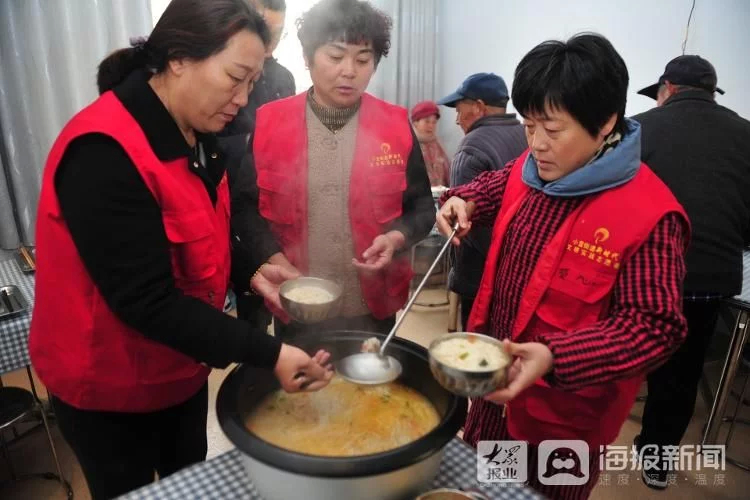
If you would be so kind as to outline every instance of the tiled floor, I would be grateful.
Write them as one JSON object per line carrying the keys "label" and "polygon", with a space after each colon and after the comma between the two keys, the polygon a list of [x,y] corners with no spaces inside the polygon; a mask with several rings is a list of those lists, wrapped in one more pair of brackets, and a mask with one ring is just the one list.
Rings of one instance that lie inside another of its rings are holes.
{"label": "tiled floor", "polygon": [[[591,498],[595,500],[621,500],[646,499],[673,500],[710,499],[717,500],[750,498],[750,473],[728,464],[724,476],[718,476],[708,470],[703,477],[694,472],[677,476],[677,485],[657,493],[641,484],[638,474],[634,472],[610,473],[609,485],[601,484],[595,489]],[[13,445],[10,451],[16,471],[22,473],[52,471],[54,467],[44,432],[38,429]],[[447,307],[428,308],[415,307],[403,324],[400,334],[425,346],[436,336],[446,331],[447,317]],[[35,479],[19,483],[0,486],[0,499],[65,499],[64,491],[57,483],[41,479]],[[231,448],[218,425],[214,412],[214,400],[225,371],[215,370],[209,379],[210,401],[208,426],[209,458],[217,455]],[[73,455],[54,427],[53,433],[65,476],[72,483],[76,500],[86,500],[90,498],[84,479]],[[750,462],[750,427],[739,426],[734,437],[731,454]],[[633,409],[630,420],[625,424],[616,444],[629,446],[639,430],[639,418],[642,406],[639,402]],[[698,408],[683,443],[697,443],[707,414],[706,406],[699,397]],[[28,386],[25,372],[21,371],[2,377],[6,385]],[[437,302],[444,298],[444,292],[437,290],[429,290],[424,294],[427,301]],[[709,366],[714,386],[720,364],[715,363]],[[0,459],[0,480],[8,476],[4,460]],[[744,407],[745,416],[750,418],[750,407]]]}

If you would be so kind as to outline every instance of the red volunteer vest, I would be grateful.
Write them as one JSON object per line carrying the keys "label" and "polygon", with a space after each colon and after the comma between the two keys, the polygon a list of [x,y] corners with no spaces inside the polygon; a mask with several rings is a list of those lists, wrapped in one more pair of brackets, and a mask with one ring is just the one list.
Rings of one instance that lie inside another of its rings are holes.
{"label": "red volunteer vest", "polygon": [[[528,341],[538,333],[570,330],[584,327],[605,318],[609,313],[613,290],[620,268],[646,240],[658,221],[670,212],[678,212],[688,222],[686,214],[671,192],[645,164],[641,164],[639,171],[633,179],[625,184],[588,197],[566,220],[540,256],[522,298],[511,338],[517,342]],[[631,409],[643,378],[639,376],[571,391],[552,388],[541,379],[507,404],[506,413],[509,432],[516,438],[536,444],[545,439],[581,439],[595,447],[613,442]],[[469,331],[485,331],[488,324],[497,266],[507,228],[531,189],[522,182],[521,173],[528,150],[513,165],[493,233],[492,241],[479,290],[469,320]]]}
{"label": "red volunteer vest", "polygon": [[[258,110],[253,148],[259,192],[259,209],[262,216],[267,219],[287,258],[303,273],[308,273],[308,150],[305,114],[307,93],[266,104]],[[402,214],[403,195],[406,188],[406,164],[413,145],[406,110],[364,94],[361,103],[355,151],[349,187],[349,211],[355,253],[359,255],[370,247],[374,238],[388,230],[390,223]],[[376,318],[383,319],[396,313],[407,300],[409,283],[413,274],[407,257],[398,255],[385,270],[373,275],[359,274],[363,297],[370,311]]]}
{"label": "red volunteer vest", "polygon": [[61,213],[54,185],[55,172],[63,155],[71,141],[84,134],[99,133],[109,135],[123,147],[162,209],[162,217],[169,243],[175,285],[184,292],[222,309],[229,277],[229,195],[225,177],[217,189],[218,200],[214,207],[200,178],[189,172],[186,157],[164,164],[156,157],[139,125],[112,92],[107,92],[73,118],[62,131],[49,154],[43,175],[36,235],[38,268],[36,276],[35,301],[29,344],[33,364],[42,381],[52,393],[67,403],[81,409],[126,412],[143,412],[163,409],[186,401],[206,382],[210,369],[187,356],[146,337],[122,323],[109,308],[83,265]]}

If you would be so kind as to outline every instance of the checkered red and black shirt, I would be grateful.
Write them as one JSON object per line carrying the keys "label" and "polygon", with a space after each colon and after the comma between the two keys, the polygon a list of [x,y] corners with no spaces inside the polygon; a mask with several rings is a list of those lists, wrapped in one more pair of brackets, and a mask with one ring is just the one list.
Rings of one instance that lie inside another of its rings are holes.
{"label": "checkered red and black shirt", "polygon": [[[660,220],[646,241],[622,267],[616,283],[611,310],[607,318],[584,328],[542,335],[538,340],[547,344],[555,358],[550,384],[562,389],[571,390],[646,373],[665,362],[685,338],[687,329],[682,310],[681,286],[685,275],[684,253],[687,230],[678,214],[671,213]],[[491,308],[488,334],[501,339],[509,337],[516,318],[522,293],[543,250],[566,218],[583,201],[584,197],[568,198],[549,196],[538,190],[532,190],[517,212],[507,231],[499,259]],[[477,204],[472,220],[474,224],[492,225],[498,214],[512,163],[502,170],[480,174],[472,183],[449,190],[442,196],[441,203],[453,195]]]}

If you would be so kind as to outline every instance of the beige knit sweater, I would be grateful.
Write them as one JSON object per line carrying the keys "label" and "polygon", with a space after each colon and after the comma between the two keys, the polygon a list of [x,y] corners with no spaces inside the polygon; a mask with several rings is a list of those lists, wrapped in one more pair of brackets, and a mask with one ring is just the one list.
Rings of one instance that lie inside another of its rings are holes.
{"label": "beige knit sweater", "polygon": [[349,317],[370,314],[363,300],[357,272],[352,263],[354,251],[349,212],[349,186],[357,133],[359,112],[354,115],[343,128],[334,133],[323,124],[308,104],[306,108],[306,117],[308,140],[308,183],[309,275],[329,279],[339,283],[344,289],[340,316]]}

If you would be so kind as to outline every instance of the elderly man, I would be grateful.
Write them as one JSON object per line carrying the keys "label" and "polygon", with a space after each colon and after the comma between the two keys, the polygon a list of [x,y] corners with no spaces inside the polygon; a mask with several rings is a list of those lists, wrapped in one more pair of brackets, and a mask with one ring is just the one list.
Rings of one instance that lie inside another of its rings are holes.
{"label": "elderly man", "polygon": [[[502,78],[492,73],[478,73],[469,76],[454,93],[440,100],[438,104],[455,108],[457,112],[456,122],[466,134],[455,155],[450,170],[450,187],[456,187],[470,182],[481,173],[500,169],[507,163],[520,155],[527,146],[522,126],[514,113],[505,113],[509,97],[507,86]],[[461,246],[454,249],[454,259],[449,281],[449,288],[461,297],[461,312],[462,324],[465,329],[482,274],[491,236],[491,229],[486,227],[475,227],[463,241]]]}
{"label": "elderly man", "polygon": [[[688,325],[687,339],[668,362],[648,376],[648,396],[644,410],[641,435],[635,438],[636,447],[679,445],[692,417],[705,355],[717,320],[721,298],[736,295],[742,288],[742,249],[749,243],[750,215],[750,122],[715,102],[715,93],[724,93],[717,85],[717,76],[713,66],[706,60],[696,55],[684,55],[671,60],[657,83],[643,89],[638,93],[657,100],[657,107],[634,117],[642,126],[642,160],[664,181],[687,212],[692,224],[692,239],[686,258],[687,274],[682,298],[683,309]],[[643,471],[643,480],[647,486],[658,489],[666,488],[668,471],[664,466],[657,471]]]}

